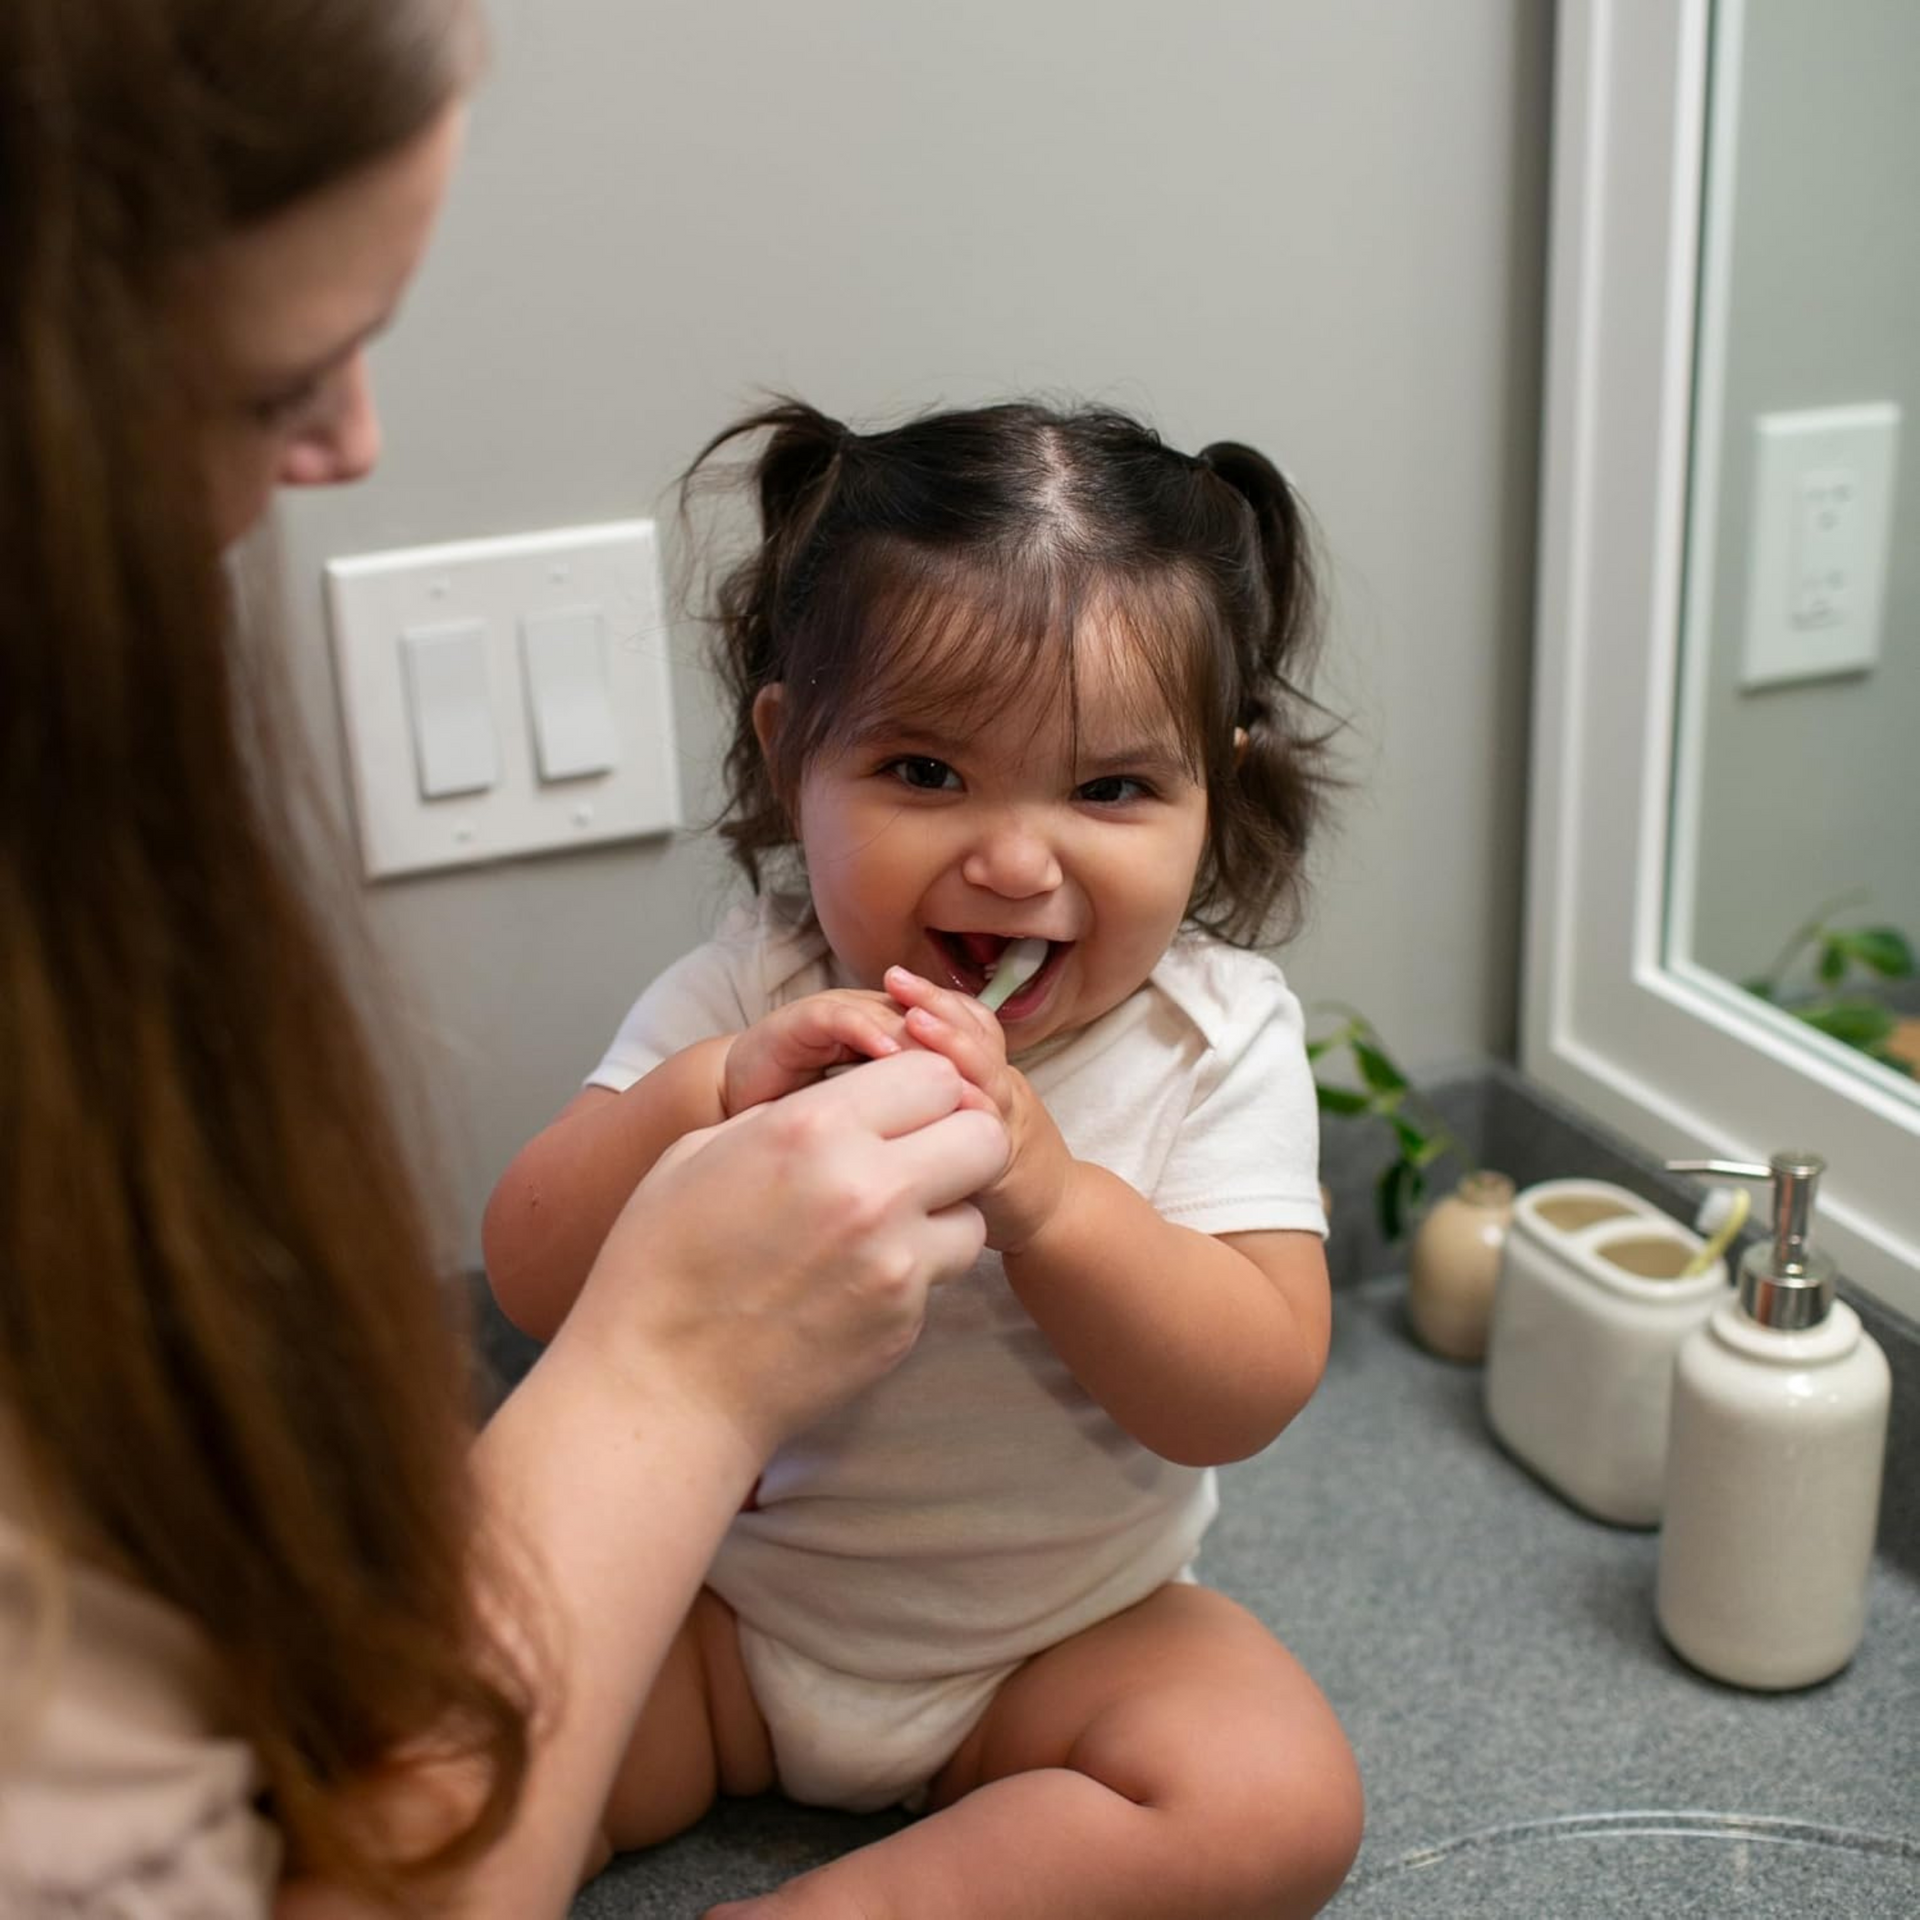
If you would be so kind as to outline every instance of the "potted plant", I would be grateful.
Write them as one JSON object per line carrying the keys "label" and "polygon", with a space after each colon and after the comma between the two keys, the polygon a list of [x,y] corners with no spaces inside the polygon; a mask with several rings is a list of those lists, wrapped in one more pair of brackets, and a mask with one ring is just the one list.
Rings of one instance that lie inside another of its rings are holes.
{"label": "potted plant", "polygon": [[[1391,1246],[1403,1237],[1425,1199],[1430,1168],[1449,1155],[1466,1169],[1457,1185],[1424,1214],[1409,1246],[1407,1312],[1414,1334],[1428,1349],[1453,1359],[1478,1360],[1484,1355],[1493,1291],[1514,1197],[1514,1183],[1507,1175],[1478,1167],[1458,1136],[1395,1063],[1373,1024],[1356,1010],[1335,1005],[1327,1008],[1341,1024],[1308,1044],[1320,1113],[1346,1120],[1373,1120],[1388,1129],[1394,1150],[1375,1183],[1376,1216],[1383,1239]],[[1329,1076],[1329,1066],[1344,1065],[1345,1075]]]}
{"label": "potted plant", "polygon": [[[1920,1019],[1902,1014],[1887,1002],[1886,987],[1916,977],[1914,945],[1905,933],[1892,925],[1846,926],[1832,918],[1843,910],[1866,904],[1867,895],[1855,892],[1826,902],[1793,933],[1766,972],[1741,982],[1744,989],[1888,1068],[1909,1077],[1920,1077]],[[1801,963],[1811,955],[1811,968]]]}

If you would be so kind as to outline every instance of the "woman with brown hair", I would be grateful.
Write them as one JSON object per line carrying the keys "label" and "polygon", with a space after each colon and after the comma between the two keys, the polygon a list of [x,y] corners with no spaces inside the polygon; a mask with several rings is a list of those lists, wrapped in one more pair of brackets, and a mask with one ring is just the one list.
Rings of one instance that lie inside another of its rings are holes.
{"label": "woman with brown hair", "polygon": [[467,1426],[460,1335],[431,1265],[411,1149],[298,849],[308,831],[274,716],[275,662],[233,634],[224,554],[282,485],[356,478],[378,452],[363,350],[392,314],[428,237],[457,149],[481,32],[470,0],[9,0],[0,13],[0,630],[0,1912],[81,1916],[349,1915],[442,1902],[446,1911],[534,1915],[564,1910],[637,1707],[724,1528],[773,1444],[897,1361],[917,1333],[927,1284],[967,1265],[982,1239],[968,1196],[999,1169],[1005,1137],[932,1055],[882,1061],[689,1143],[634,1191],[561,1335],[476,1444]]}

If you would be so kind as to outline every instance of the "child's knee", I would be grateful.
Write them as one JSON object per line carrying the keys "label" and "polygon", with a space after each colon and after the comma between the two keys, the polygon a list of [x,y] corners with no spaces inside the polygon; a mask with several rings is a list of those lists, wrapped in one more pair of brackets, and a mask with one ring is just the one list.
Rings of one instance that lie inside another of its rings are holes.
{"label": "child's knee", "polygon": [[1315,1913],[1335,1892],[1349,1873],[1361,1842],[1365,1815],[1363,1786],[1350,1747],[1336,1726],[1300,1744],[1290,1742],[1273,1753],[1271,1766],[1256,1768],[1254,1778],[1240,1781],[1231,1797],[1234,1819],[1240,1829],[1238,1858],[1246,1865],[1252,1885],[1246,1890],[1276,1916]]}
{"label": "child's knee", "polygon": [[1362,1840],[1365,1815],[1364,1791],[1352,1753],[1342,1738],[1337,1753],[1329,1756],[1328,1764],[1314,1794],[1314,1813],[1308,1824],[1307,1854],[1303,1867],[1308,1884],[1319,1889],[1319,1900],[1329,1899],[1350,1872]]}

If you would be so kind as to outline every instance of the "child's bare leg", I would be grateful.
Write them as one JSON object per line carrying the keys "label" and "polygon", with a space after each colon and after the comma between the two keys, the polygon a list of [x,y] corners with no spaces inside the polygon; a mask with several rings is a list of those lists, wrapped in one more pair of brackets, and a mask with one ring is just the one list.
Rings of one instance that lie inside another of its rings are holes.
{"label": "child's bare leg", "polygon": [[773,1765],[766,1727],[754,1704],[739,1654],[735,1618],[715,1594],[703,1589],[666,1656],[613,1783],[603,1818],[604,1846],[588,1864],[590,1874],[604,1865],[609,1853],[654,1845],[689,1827],[709,1809],[718,1790],[737,1795],[765,1792],[773,1783]]}
{"label": "child's bare leg", "polygon": [[1244,1609],[1208,1590],[1179,1584],[1028,1662],[1005,1686],[934,1786],[934,1815],[760,1899],[715,1909],[709,1920],[785,1920],[858,1914],[865,1920],[961,1920],[961,1916],[1043,1920],[1278,1920],[1315,1913],[1341,1884],[1359,1844],[1363,1800],[1353,1757],[1330,1707],[1295,1660]]}

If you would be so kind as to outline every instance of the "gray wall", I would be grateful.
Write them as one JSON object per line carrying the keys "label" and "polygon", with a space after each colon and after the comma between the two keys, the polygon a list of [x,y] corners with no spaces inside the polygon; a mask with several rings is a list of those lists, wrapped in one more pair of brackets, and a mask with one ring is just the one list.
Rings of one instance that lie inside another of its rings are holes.
{"label": "gray wall", "polygon": [[[1542,0],[1187,0],[972,0],[962,7],[866,0],[493,0],[497,55],[440,241],[398,331],[375,359],[390,451],[366,486],[291,501],[281,515],[306,703],[334,789],[344,791],[317,582],[329,556],[647,512],[706,435],[768,386],[862,419],[1033,389],[1103,398],[1146,412],[1180,446],[1233,435],[1268,449],[1305,490],[1323,528],[1333,611],[1323,695],[1352,720],[1341,830],[1323,843],[1312,924],[1283,959],[1304,997],[1358,1002],[1415,1068],[1512,1048],[1515,1000],[1551,45]],[[470,1254],[479,1205],[502,1164],[569,1094],[639,987],[709,926],[731,883],[711,847],[695,837],[380,885],[370,895],[377,933],[409,975],[456,1161],[459,1243]],[[709,801],[716,708],[683,632],[677,696],[691,818]]]}
{"label": "gray wall", "polygon": [[[1920,188],[1920,122],[1913,113],[1910,82],[1920,70],[1920,11],[1907,0],[1748,0],[1741,71],[1719,516],[1708,550],[1714,584],[1695,935],[1696,958],[1736,981],[1768,968],[1795,928],[1824,903],[1853,888],[1872,893],[1871,905],[1840,918],[1892,921],[1920,939],[1920,782],[1913,777],[1920,724],[1920,484],[1915,484],[1916,432],[1920,432],[1920,251],[1912,210]],[[1882,399],[1903,408],[1880,663],[1864,675],[1743,692],[1740,687],[1756,415]]]}

